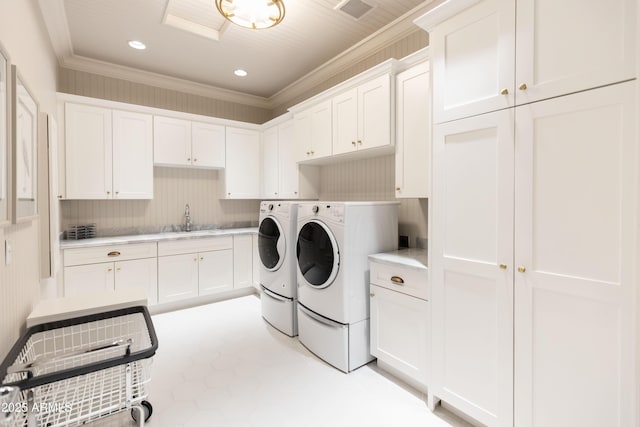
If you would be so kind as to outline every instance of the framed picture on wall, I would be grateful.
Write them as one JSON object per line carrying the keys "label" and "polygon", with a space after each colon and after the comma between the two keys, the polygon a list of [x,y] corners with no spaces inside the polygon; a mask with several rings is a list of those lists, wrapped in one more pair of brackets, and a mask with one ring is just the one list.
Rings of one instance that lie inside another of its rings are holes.
{"label": "framed picture on wall", "polygon": [[9,126],[9,112],[10,98],[9,85],[12,81],[9,77],[11,68],[8,56],[0,44],[0,226],[11,223],[10,192],[10,183],[9,152],[9,141],[10,137]]}
{"label": "framed picture on wall", "polygon": [[11,67],[12,84],[12,141],[13,211],[13,223],[30,220],[37,216],[37,174],[38,108],[37,102],[15,66]]}

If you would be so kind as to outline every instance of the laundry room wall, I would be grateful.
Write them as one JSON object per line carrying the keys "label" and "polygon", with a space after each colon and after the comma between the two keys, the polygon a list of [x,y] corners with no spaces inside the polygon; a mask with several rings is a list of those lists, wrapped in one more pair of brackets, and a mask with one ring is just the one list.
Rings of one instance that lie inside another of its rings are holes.
{"label": "laundry room wall", "polygon": [[[0,361],[4,358],[25,327],[25,320],[40,297],[39,278],[40,221],[48,221],[46,204],[39,200],[41,218],[15,225],[0,226],[0,311]],[[50,43],[37,3],[33,1],[0,0],[0,42],[9,56],[11,63],[17,66],[20,74],[38,102],[41,112],[56,113],[56,83],[57,61]],[[9,241],[12,247],[12,256],[10,262],[5,258],[4,241]],[[38,176],[47,177],[45,171],[38,169]]]}
{"label": "laundry room wall", "polygon": [[381,157],[342,162],[337,164],[322,166],[320,170],[320,200],[345,201],[396,201],[400,202],[398,214],[399,234],[408,236],[410,247],[415,247],[425,243],[428,236],[427,226],[428,222],[427,215],[428,199],[395,199],[395,157],[391,155]]}

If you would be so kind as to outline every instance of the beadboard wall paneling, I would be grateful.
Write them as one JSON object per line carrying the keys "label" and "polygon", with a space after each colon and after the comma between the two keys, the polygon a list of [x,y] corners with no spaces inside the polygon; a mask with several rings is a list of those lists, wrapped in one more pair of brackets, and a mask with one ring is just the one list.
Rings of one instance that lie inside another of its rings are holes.
{"label": "beadboard wall paneling", "polygon": [[288,108],[324,91],[362,72],[391,58],[400,59],[425,47],[428,46],[428,33],[419,29],[402,39],[384,48],[356,63],[339,73],[328,79],[321,84],[282,105],[275,107],[273,111],[273,117],[276,117],[286,112]]}
{"label": "beadboard wall paneling", "polygon": [[395,157],[391,155],[381,157],[343,162],[331,165],[322,166],[320,170],[320,199],[331,201],[400,201],[398,214],[399,228],[399,234],[409,236],[410,247],[416,246],[416,238],[427,239],[427,199],[396,199],[394,190],[395,176]]}
{"label": "beadboard wall paneling", "polygon": [[60,67],[58,75],[58,91],[71,94],[171,110],[207,116],[260,124],[269,120],[272,116],[271,110],[200,96],[128,81]]}
{"label": "beadboard wall paneling", "polygon": [[127,234],[138,229],[151,229],[164,226],[184,224],[184,214],[185,204],[189,203],[192,224],[223,224],[245,222],[257,224],[259,208],[259,201],[251,200],[225,200],[220,198],[219,172],[214,170],[154,167],[154,198],[150,200],[65,200],[61,202],[62,231],[75,224],[97,223],[98,235]]}

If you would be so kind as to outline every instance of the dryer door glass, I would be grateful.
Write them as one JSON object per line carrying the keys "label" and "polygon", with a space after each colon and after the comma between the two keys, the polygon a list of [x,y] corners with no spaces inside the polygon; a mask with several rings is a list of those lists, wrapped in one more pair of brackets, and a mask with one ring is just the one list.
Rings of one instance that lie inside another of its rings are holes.
{"label": "dryer door glass", "polygon": [[300,230],[298,235],[297,250],[297,255],[299,268],[308,284],[315,287],[322,288],[329,286],[334,280],[338,270],[338,249],[337,244],[332,234],[321,222],[311,221],[305,224]]}
{"label": "dryer door glass", "polygon": [[258,242],[258,249],[260,258],[263,265],[266,269],[272,271],[278,269],[282,263],[283,256],[284,258],[282,245],[284,241],[284,237],[281,229],[278,223],[271,217],[266,217],[261,222],[259,227]]}

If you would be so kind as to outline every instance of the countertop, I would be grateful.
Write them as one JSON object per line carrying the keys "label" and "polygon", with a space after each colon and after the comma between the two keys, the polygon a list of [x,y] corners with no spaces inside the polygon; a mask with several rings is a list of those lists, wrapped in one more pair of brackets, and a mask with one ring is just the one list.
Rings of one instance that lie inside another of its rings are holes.
{"label": "countertop", "polygon": [[60,249],[84,248],[98,246],[104,246],[120,244],[145,243],[172,240],[192,239],[230,235],[247,234],[258,234],[258,227],[247,227],[245,228],[213,229],[188,232],[168,232],[151,234],[128,235],[108,237],[101,237],[77,240],[60,240]]}
{"label": "countertop", "polygon": [[419,270],[427,270],[427,249],[409,248],[369,255],[369,260],[384,264],[399,265]]}

